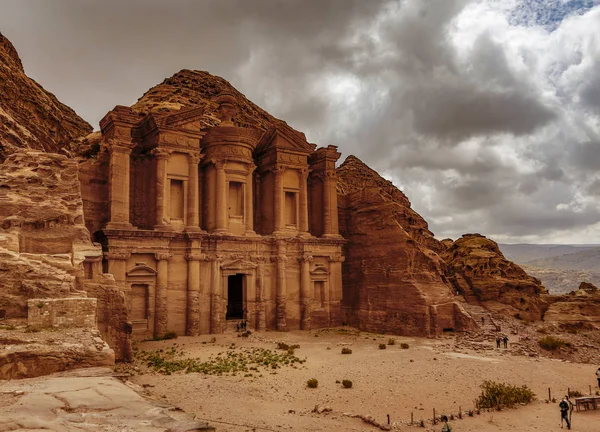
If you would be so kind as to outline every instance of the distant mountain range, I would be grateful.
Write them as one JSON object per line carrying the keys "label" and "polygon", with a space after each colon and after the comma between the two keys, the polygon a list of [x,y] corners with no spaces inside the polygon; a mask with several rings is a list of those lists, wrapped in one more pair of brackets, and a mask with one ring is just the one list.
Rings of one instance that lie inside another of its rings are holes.
{"label": "distant mountain range", "polygon": [[581,282],[585,281],[600,287],[600,245],[567,245],[509,244],[498,244],[506,258],[522,266],[528,274],[541,280],[545,287],[553,294],[565,293],[576,290]]}

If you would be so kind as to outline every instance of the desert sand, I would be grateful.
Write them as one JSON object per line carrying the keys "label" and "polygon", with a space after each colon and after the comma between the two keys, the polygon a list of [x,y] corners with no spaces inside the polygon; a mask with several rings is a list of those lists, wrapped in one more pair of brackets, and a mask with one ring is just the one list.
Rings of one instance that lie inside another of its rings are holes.
{"label": "desert sand", "polygon": [[[538,399],[530,405],[501,411],[483,412],[451,421],[453,431],[548,431],[560,429],[559,399],[570,389],[585,393],[597,391],[595,373],[598,366],[540,357],[513,355],[510,349],[479,351],[456,348],[453,335],[432,339],[397,337],[367,333],[346,329],[332,329],[314,332],[297,331],[286,333],[275,332],[255,333],[247,338],[241,338],[234,332],[216,336],[216,341],[211,343],[212,335],[139,343],[138,350],[151,351],[176,347],[182,357],[204,360],[228,350],[242,350],[259,347],[275,350],[277,341],[301,345],[294,354],[307,361],[296,368],[287,366],[274,370],[261,370],[262,377],[246,377],[239,373],[235,376],[220,376],[178,372],[168,375],[159,374],[138,362],[131,380],[143,388],[146,396],[172,404],[209,422],[220,431],[367,431],[379,429],[354,416],[371,415],[378,423],[387,424],[388,413],[392,430],[441,430],[442,424],[431,425],[434,407],[437,414],[457,415],[460,409],[465,412],[474,408],[474,401],[480,392],[480,384],[487,379],[518,385],[528,385],[535,393]],[[600,410],[573,413],[573,431],[596,432],[600,429]],[[307,388],[306,381],[314,377],[320,382],[316,389]],[[397,343],[380,350],[378,345],[394,338]],[[350,379],[354,387],[345,390],[339,382]],[[315,406],[331,408],[330,412],[313,412]],[[547,403],[549,386],[556,402]],[[352,355],[340,354],[343,347],[352,348]],[[417,426],[421,419],[425,420],[425,429]],[[408,343],[409,349],[402,349],[400,343]],[[410,426],[411,412],[416,425]]]}

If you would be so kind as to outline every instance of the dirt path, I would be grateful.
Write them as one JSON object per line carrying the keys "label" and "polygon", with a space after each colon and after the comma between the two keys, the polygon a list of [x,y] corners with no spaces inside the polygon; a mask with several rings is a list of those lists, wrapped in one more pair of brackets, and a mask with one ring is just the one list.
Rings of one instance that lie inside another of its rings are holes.
{"label": "dirt path", "polygon": [[[237,350],[256,347],[275,349],[275,340],[300,345],[295,355],[308,360],[297,368],[286,367],[261,372],[263,377],[222,376],[176,373],[167,376],[145,371],[131,380],[143,386],[152,397],[166,401],[213,423],[219,431],[283,430],[306,431],[359,431],[376,429],[350,414],[370,415],[385,425],[389,413],[393,430],[424,430],[407,425],[412,413],[415,421],[431,419],[433,412],[458,415],[459,407],[464,411],[472,409],[482,381],[488,379],[519,385],[526,384],[537,394],[539,401],[516,410],[484,413],[452,422],[454,431],[543,431],[558,430],[560,417],[557,403],[545,404],[549,386],[557,400],[570,388],[588,393],[589,385],[594,385],[596,365],[578,364],[555,360],[511,355],[504,350],[479,352],[464,350],[455,353],[451,339],[421,339],[395,337],[396,343],[381,350],[378,345],[386,342],[390,337],[363,333],[351,335],[332,332],[319,332],[317,337],[306,332],[275,333],[270,332],[241,339],[234,334],[219,335],[215,344],[210,342],[212,336],[182,337],[175,340],[140,344],[139,348],[145,350],[166,349],[175,346],[187,357],[206,359],[211,355],[226,352],[233,342]],[[600,431],[600,410],[573,414],[574,431],[595,432]],[[316,405],[331,407],[332,411],[319,414],[311,412]],[[319,379],[317,389],[308,389],[305,382],[311,378]],[[352,389],[344,389],[339,382],[347,378],[353,382]],[[353,350],[351,355],[341,355],[342,346]],[[441,430],[441,426],[428,424],[425,430]],[[399,343],[409,343],[409,349],[402,349]]]}

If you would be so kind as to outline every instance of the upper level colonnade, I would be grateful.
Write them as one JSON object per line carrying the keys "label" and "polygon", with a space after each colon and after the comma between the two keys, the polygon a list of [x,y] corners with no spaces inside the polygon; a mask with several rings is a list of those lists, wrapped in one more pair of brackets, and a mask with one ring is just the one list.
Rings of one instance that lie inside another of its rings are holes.
{"label": "upper level colonnade", "polygon": [[317,148],[306,141],[304,135],[281,123],[264,130],[236,125],[233,120],[238,110],[235,98],[229,94],[221,94],[218,99],[220,121],[217,126],[207,127],[203,108],[193,108],[170,114],[136,114],[128,107],[117,106],[100,121],[103,141],[109,154],[108,193],[109,209],[104,230],[150,230],[251,236],[262,235],[339,237],[335,164],[340,155],[335,146]]}

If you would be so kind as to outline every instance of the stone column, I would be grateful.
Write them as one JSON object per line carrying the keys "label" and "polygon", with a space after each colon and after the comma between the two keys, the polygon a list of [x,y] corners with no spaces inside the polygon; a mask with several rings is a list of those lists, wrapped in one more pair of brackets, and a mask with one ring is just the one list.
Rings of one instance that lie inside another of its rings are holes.
{"label": "stone column", "polygon": [[[261,179],[260,174],[255,171],[254,174],[254,197],[258,208],[259,215],[263,210],[261,206]],[[259,221],[257,229],[258,229],[258,233],[263,231],[263,227],[260,221]]]}
{"label": "stone column", "polygon": [[338,326],[342,324],[342,264],[345,259],[342,255],[337,255],[329,258],[329,310],[330,326]]}
{"label": "stone column", "polygon": [[283,215],[283,176],[285,169],[284,167],[278,167],[273,170],[274,174],[274,198],[273,196],[274,220],[273,227],[275,233],[281,232],[282,228],[283,220],[282,213]]}
{"label": "stone column", "polygon": [[171,228],[166,219],[165,208],[166,188],[168,187],[167,182],[167,162],[171,153],[171,150],[160,148],[155,148],[152,152],[156,159],[156,224],[154,228],[158,230],[170,230]]}
{"label": "stone column", "polygon": [[198,189],[198,165],[201,159],[201,155],[197,153],[191,153],[189,156],[189,173],[188,188],[187,211],[186,231],[201,231],[199,224],[199,209],[198,198],[199,194]]}
{"label": "stone column", "polygon": [[201,290],[200,271],[200,261],[204,258],[203,254],[197,251],[191,251],[186,254],[186,258],[188,262],[187,300],[186,336],[196,336],[200,334],[200,294]]}
{"label": "stone column", "polygon": [[259,261],[259,264],[256,270],[256,293],[257,303],[256,326],[256,331],[266,331],[266,316],[265,305],[264,290],[263,267],[263,263]]}
{"label": "stone column", "polygon": [[331,235],[332,233],[332,226],[331,222],[332,218],[331,209],[331,192],[330,177],[328,172],[324,172],[323,175],[323,233],[324,236]]}
{"label": "stone column", "polygon": [[331,234],[336,237],[339,236],[339,218],[338,214],[337,193],[337,176],[334,170],[333,172],[328,172],[329,179],[330,195],[329,193],[330,201],[330,207],[331,229]]}
{"label": "stone column", "polygon": [[246,228],[246,234],[251,235],[255,234],[254,227],[254,220],[253,197],[253,193],[254,189],[253,184],[253,179],[255,166],[251,166],[249,174],[247,176],[245,188],[245,206]]}
{"label": "stone column", "polygon": [[156,253],[155,258],[157,262],[156,291],[155,298],[155,322],[154,337],[162,337],[168,330],[168,281],[168,261],[171,259],[172,255],[168,253]]}
{"label": "stone column", "polygon": [[129,220],[130,198],[130,155],[132,150],[127,144],[115,143],[109,147],[110,160],[109,165],[109,181],[110,187],[109,192],[110,214],[110,220],[105,228],[109,229],[131,229],[132,226]]}
{"label": "stone column", "polygon": [[287,258],[285,254],[285,246],[281,241],[278,247],[279,251],[277,256],[275,259],[277,268],[276,277],[276,329],[282,331],[287,331],[286,306],[286,266]]}
{"label": "stone column", "polygon": [[227,188],[226,175],[224,163],[218,162],[215,164],[216,170],[216,228],[214,232],[226,232],[228,227],[227,214]]}
{"label": "stone column", "polygon": [[220,295],[221,289],[220,290],[221,281],[219,267],[219,257],[215,255],[212,259],[211,272],[211,333],[221,333],[221,299]]}
{"label": "stone column", "polygon": [[311,310],[312,296],[310,290],[311,286],[310,273],[310,264],[313,260],[313,256],[304,256],[299,259],[301,266],[301,285],[300,289],[301,311],[301,330],[311,330]]}
{"label": "stone column", "polygon": [[308,234],[309,229],[308,224],[308,195],[307,188],[308,174],[308,170],[304,169],[300,171],[300,181],[299,204],[299,230],[301,234]]}

